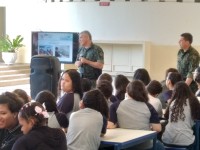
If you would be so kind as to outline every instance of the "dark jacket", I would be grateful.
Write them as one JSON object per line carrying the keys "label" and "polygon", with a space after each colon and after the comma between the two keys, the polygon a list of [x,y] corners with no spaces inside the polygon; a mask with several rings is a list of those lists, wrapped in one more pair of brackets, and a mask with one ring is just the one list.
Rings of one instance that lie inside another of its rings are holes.
{"label": "dark jacket", "polygon": [[18,124],[16,127],[11,130],[4,129],[0,129],[0,150],[11,150],[14,143],[19,137],[23,135],[22,131],[21,133],[21,128]]}
{"label": "dark jacket", "polygon": [[66,138],[65,134],[61,129],[55,128],[50,128],[46,126],[42,126],[44,127],[41,127],[33,129],[27,134],[19,138],[14,145],[12,149],[13,150],[67,150]]}

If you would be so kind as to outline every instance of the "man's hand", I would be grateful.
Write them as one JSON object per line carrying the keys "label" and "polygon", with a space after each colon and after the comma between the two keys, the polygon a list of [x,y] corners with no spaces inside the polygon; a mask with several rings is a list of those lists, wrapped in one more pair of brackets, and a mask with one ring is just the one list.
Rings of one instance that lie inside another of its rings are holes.
{"label": "man's hand", "polygon": [[75,64],[78,68],[79,67],[82,65],[82,62],[80,61],[76,61]]}
{"label": "man's hand", "polygon": [[80,60],[82,64],[86,64],[90,66],[95,68],[102,69],[104,64],[99,62],[94,62],[87,59],[83,57],[80,57]]}
{"label": "man's hand", "polygon": [[80,57],[80,60],[82,64],[88,64],[88,60],[83,57]]}
{"label": "man's hand", "polygon": [[190,85],[193,80],[192,78],[187,78],[185,82],[188,86]]}

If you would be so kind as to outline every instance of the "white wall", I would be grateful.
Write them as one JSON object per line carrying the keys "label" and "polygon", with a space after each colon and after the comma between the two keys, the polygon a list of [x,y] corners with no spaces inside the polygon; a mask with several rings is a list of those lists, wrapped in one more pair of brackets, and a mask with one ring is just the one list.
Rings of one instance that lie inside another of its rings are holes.
{"label": "white wall", "polygon": [[20,0],[16,1],[8,0],[4,0],[2,4],[6,6],[6,33],[11,35],[22,34],[25,38],[25,44],[26,46],[19,55],[20,55],[18,62],[30,62],[31,54],[31,31],[72,31],[79,32],[86,29],[91,31],[94,40],[142,41],[150,41],[152,45],[151,48],[151,70],[152,78],[161,79],[164,77],[164,71],[169,67],[176,67],[176,54],[178,50],[178,45],[179,35],[184,32],[191,32],[195,38],[193,44],[196,48],[200,43],[200,16],[199,18],[200,10],[200,4],[198,3],[154,2],[111,2],[110,6],[99,6],[99,2],[64,2],[46,3],[42,0]]}

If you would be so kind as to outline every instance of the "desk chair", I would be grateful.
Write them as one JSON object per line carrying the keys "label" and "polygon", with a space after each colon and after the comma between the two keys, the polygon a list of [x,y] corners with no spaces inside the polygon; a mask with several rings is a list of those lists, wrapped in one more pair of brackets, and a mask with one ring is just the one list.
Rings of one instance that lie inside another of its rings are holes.
{"label": "desk chair", "polygon": [[199,150],[200,148],[200,120],[195,120],[195,125],[194,129],[195,139],[194,148],[192,149],[196,150]]}
{"label": "desk chair", "polygon": [[[195,124],[193,130],[194,130],[195,140],[193,150],[199,150],[200,146],[199,148],[200,142],[200,134],[199,136],[200,132],[200,120],[195,120]],[[181,148],[173,147],[165,146],[165,150],[189,150],[186,148]]]}

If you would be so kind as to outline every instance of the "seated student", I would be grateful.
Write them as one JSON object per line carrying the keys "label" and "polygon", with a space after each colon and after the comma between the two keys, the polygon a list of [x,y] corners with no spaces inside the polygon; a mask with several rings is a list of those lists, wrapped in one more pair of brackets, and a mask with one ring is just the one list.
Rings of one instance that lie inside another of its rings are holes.
{"label": "seated student", "polygon": [[161,119],[163,114],[162,109],[162,105],[161,101],[157,98],[157,95],[162,91],[162,87],[161,83],[155,80],[153,80],[147,85],[146,89],[147,87],[149,101],[148,101],[155,109],[158,113],[158,114]]}
{"label": "seated student", "polygon": [[1,119],[0,126],[0,149],[3,150],[11,150],[14,143],[20,136],[22,136],[21,128],[19,124],[17,116],[19,111],[23,105],[22,101],[17,96],[16,94],[9,92],[5,92],[0,95],[0,121]]}
{"label": "seated student", "polygon": [[65,133],[60,129],[55,128],[51,128],[47,126],[46,125],[48,114],[44,108],[40,103],[36,102],[29,102],[22,107],[18,115],[19,122],[21,126],[21,129],[24,135],[19,138],[18,139],[13,146],[12,150],[62,150],[66,150],[67,148]]}
{"label": "seated student", "polygon": [[49,115],[48,122],[48,126],[52,128],[62,128],[66,133],[69,122],[68,119],[64,113],[62,113],[58,112],[58,110],[56,104],[56,98],[53,93],[47,90],[44,90],[40,92],[36,95],[35,100],[37,102],[38,102],[44,106],[47,111]]}
{"label": "seated student", "polygon": [[168,123],[165,128],[165,130],[162,136],[162,140],[165,145],[176,147],[186,147],[189,149],[191,149],[195,139],[192,128],[194,124],[194,120],[200,118],[199,114],[200,110],[200,103],[192,92],[188,85],[183,81],[181,81],[177,83],[176,82],[173,92],[171,100],[169,106],[166,111],[165,117],[168,119]]}
{"label": "seated student", "polygon": [[113,90],[113,88],[110,82],[106,80],[102,80],[98,82],[97,83],[96,88],[100,90],[103,94],[105,97],[107,101],[108,106],[110,109],[110,105],[114,102],[111,102],[110,98],[111,98]]}
{"label": "seated student", "polygon": [[[103,80],[109,81],[111,84],[112,85],[113,80],[111,75],[107,73],[102,73],[98,78],[96,82],[98,82],[95,84],[99,84],[97,83]],[[115,95],[111,95],[110,100],[113,104],[115,102],[118,101],[118,99]]]}
{"label": "seated student", "polygon": [[69,122],[69,125],[67,135],[67,142],[68,150],[79,150],[77,149],[86,150],[96,150],[99,148],[101,140],[100,135],[102,135],[102,136],[106,133],[106,129],[108,114],[108,108],[106,100],[102,93],[98,90],[96,89],[87,92],[84,94],[83,99],[80,103],[80,110],[71,114]]}
{"label": "seated student", "polygon": [[59,89],[64,93],[60,98],[57,103],[57,107],[59,111],[65,113],[68,119],[71,114],[71,113],[76,111],[79,110],[79,103],[81,99],[83,94],[82,95],[81,81],[80,74],[75,69],[71,69],[63,72],[58,85],[58,89]]}
{"label": "seated student", "polygon": [[116,76],[114,82],[115,89],[116,91],[115,95],[119,101],[121,101],[125,99],[126,88],[129,82],[130,82],[126,76],[120,74]]}
{"label": "seated student", "polygon": [[[121,74],[120,74],[116,76],[114,81],[114,85],[116,90],[115,96],[117,97],[118,101],[114,102],[115,103],[111,105],[109,109],[109,112],[116,112],[116,107],[114,106],[118,105],[119,105],[119,104],[122,100],[126,99],[126,88],[130,81],[129,81],[127,77]],[[115,126],[117,125],[112,123],[114,122],[108,121],[108,123],[107,128],[110,129],[117,127]]]}
{"label": "seated student", "polygon": [[81,78],[81,82],[82,90],[83,94],[88,91],[92,89],[92,85],[91,80],[90,80],[87,78]]}
{"label": "seated student", "polygon": [[168,91],[169,91],[169,90],[166,85],[166,80],[168,76],[169,73],[172,72],[177,72],[178,74],[178,70],[175,68],[168,68],[165,72],[165,76],[164,80],[161,81],[162,88],[162,92],[158,95],[158,97],[160,100],[162,104],[163,109],[165,109],[167,106],[166,102],[166,98],[164,94],[164,93],[167,94],[164,92]]}
{"label": "seated student", "polygon": [[22,98],[24,104],[25,104],[31,101],[31,100],[30,96],[26,93],[27,92],[21,89],[16,89],[12,92],[16,94],[21,98]]}
{"label": "seated student", "polygon": [[197,76],[196,74],[195,81],[197,83],[198,89],[196,93],[195,92],[195,97],[196,95],[199,99],[200,97],[200,74],[198,74]]}
{"label": "seated student", "polygon": [[[139,130],[153,130],[159,132],[161,131],[161,126],[158,114],[152,105],[148,103],[148,97],[147,92],[145,88],[144,82],[137,80],[134,81],[130,82],[127,87],[127,99],[126,99],[115,105],[114,104],[110,107],[115,107],[115,112],[110,111],[110,117],[109,121],[116,125],[115,127],[119,126],[121,128]],[[137,149],[147,149],[152,147],[152,141],[148,141],[141,144],[140,144],[136,147],[133,148]],[[158,141],[158,149],[164,149],[162,144]]]}
{"label": "seated student", "polygon": [[97,83],[102,80],[106,80],[110,82],[111,84],[113,80],[111,75],[107,73],[103,73],[98,77],[97,82]]}
{"label": "seated student", "polygon": [[180,73],[174,72],[172,72],[168,74],[166,81],[166,86],[167,86],[169,90],[163,93],[163,94],[165,101],[169,103],[169,102],[171,98],[174,87],[177,82],[182,81],[182,77]]}
{"label": "seated student", "polygon": [[195,78],[196,78],[199,73],[200,75],[200,67],[197,67],[193,73],[193,78],[195,82]]}
{"label": "seated student", "polygon": [[150,76],[148,72],[145,68],[141,68],[137,69],[134,73],[133,78],[133,80],[139,80],[141,81],[146,85],[144,86],[148,85],[151,80]]}

